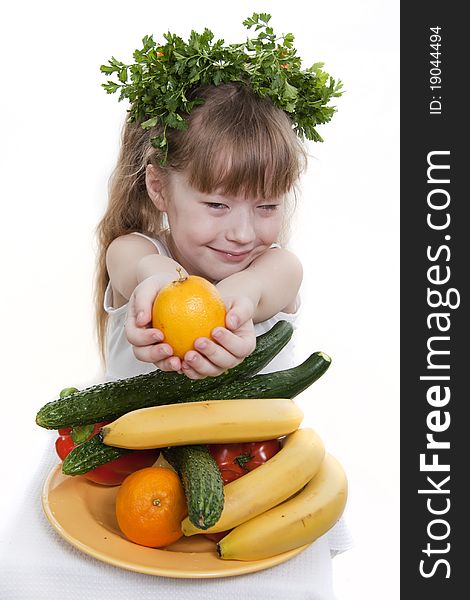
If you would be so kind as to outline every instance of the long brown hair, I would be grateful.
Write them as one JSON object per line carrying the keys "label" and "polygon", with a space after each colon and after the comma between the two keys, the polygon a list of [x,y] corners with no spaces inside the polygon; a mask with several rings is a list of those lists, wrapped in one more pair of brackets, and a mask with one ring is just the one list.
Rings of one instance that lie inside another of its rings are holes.
{"label": "long brown hair", "polygon": [[[149,163],[161,170],[163,176],[170,170],[185,172],[191,185],[203,193],[243,194],[264,199],[277,198],[293,192],[306,163],[306,151],[296,135],[287,114],[273,105],[269,99],[264,99],[254,94],[248,85],[232,83],[215,86],[208,86],[194,90],[194,96],[203,100],[202,104],[194,108],[189,116],[185,116],[188,126],[185,130],[168,129],[166,133],[168,142],[168,157],[164,167],[160,166],[161,157],[159,151],[151,145],[150,138],[161,134],[161,128],[143,129],[140,122],[125,123],[122,131],[121,146],[116,166],[110,178],[108,206],[97,228],[98,253],[94,293],[97,337],[102,357],[106,361],[105,344],[107,315],[103,307],[103,298],[109,279],[106,267],[106,252],[111,242],[117,237],[136,231],[156,237],[165,229],[164,214],[158,211],[148,196],[145,182],[146,168]],[[282,236],[287,237],[288,225],[287,218]]]}

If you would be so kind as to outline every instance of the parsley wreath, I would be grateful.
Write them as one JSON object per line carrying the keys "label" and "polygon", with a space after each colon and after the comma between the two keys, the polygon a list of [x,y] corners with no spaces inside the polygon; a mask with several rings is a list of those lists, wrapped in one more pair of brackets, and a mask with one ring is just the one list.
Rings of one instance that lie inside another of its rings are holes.
{"label": "parsley wreath", "polygon": [[180,37],[169,32],[163,35],[167,43],[162,45],[155,42],[152,36],[145,36],[142,41],[143,47],[134,51],[133,56],[135,63],[127,65],[112,57],[107,64],[100,67],[101,73],[117,76],[117,82],[109,80],[102,85],[108,94],[120,91],[119,101],[127,98],[131,103],[129,122],[145,119],[141,124],[144,129],[161,124],[162,134],[151,139],[152,145],[161,150],[165,162],[168,149],[166,134],[166,128],[186,129],[187,124],[182,115],[190,112],[194,106],[202,103],[202,99],[192,98],[190,92],[197,86],[236,82],[248,84],[256,94],[262,97],[269,97],[275,106],[288,113],[292,121],[294,130],[301,139],[323,141],[315,126],[330,121],[337,108],[328,105],[331,98],[342,96],[342,83],[333,79],[330,75],[322,70],[323,63],[316,63],[304,70],[293,46],[294,38],[292,33],[276,36],[268,24],[271,17],[268,13],[254,13],[242,23],[248,29],[254,28],[259,32],[256,38],[247,38],[245,43],[225,45],[223,38],[215,41],[213,33],[207,27],[201,35],[192,30],[187,43]]}

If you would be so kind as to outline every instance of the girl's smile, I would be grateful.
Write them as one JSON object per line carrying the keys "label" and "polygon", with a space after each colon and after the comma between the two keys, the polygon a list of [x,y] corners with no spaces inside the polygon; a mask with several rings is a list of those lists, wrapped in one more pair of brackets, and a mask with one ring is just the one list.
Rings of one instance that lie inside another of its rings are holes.
{"label": "girl's smile", "polygon": [[217,249],[208,247],[212,250],[217,253],[219,257],[228,261],[229,262],[241,262],[250,255],[250,251],[242,252],[231,252]]}

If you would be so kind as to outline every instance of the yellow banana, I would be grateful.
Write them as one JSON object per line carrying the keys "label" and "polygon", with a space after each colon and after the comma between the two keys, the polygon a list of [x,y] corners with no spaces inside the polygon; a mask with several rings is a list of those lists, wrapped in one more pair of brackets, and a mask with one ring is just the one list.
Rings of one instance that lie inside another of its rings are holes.
{"label": "yellow banana", "polygon": [[[347,496],[347,481],[343,468],[333,456],[327,453],[318,472],[299,494],[277,506],[241,524],[219,541],[217,548],[219,556],[224,559],[237,560],[257,560],[274,556],[295,548],[311,543],[330,529],[340,517],[345,507]],[[265,490],[258,490],[261,494]]]}
{"label": "yellow banana", "polygon": [[297,429],[303,418],[302,410],[290,399],[226,399],[201,402],[190,402],[139,409],[125,414],[103,428],[101,432],[102,440],[104,444],[122,448],[135,449],[145,449],[192,444],[224,443],[267,440],[291,433]]}
{"label": "yellow banana", "polygon": [[[261,466],[224,486],[224,507],[221,515],[217,523],[204,531],[204,533],[219,532],[232,528],[254,517],[279,504],[290,497],[308,483],[319,469],[324,457],[325,452],[323,442],[312,428],[304,428],[296,431],[287,437],[281,450]],[[194,526],[187,517],[182,523],[182,532],[187,536],[202,533],[201,529]]]}

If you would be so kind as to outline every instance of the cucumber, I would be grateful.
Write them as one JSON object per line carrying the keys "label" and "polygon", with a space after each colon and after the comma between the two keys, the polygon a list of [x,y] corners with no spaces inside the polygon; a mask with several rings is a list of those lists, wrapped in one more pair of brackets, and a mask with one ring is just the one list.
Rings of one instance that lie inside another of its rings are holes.
{"label": "cucumber", "polygon": [[194,526],[202,530],[206,530],[218,521],[222,512],[224,504],[224,486],[219,468],[206,445],[188,445],[184,446],[170,447],[163,450],[163,456],[175,469],[178,473],[182,482],[186,497],[189,519]]}
{"label": "cucumber", "polygon": [[293,398],[303,391],[323,375],[331,364],[331,358],[323,352],[319,351],[312,354],[301,364],[292,368],[267,374],[259,374],[245,380],[238,380],[198,394],[177,401],[179,402],[198,402],[217,399],[277,398]]}
{"label": "cucumber", "polygon": [[[205,393],[182,399],[181,402],[195,402],[216,399],[256,398],[293,398],[303,391],[323,375],[331,364],[331,358],[322,352],[315,352],[303,363],[290,369],[267,374],[257,375],[247,380],[240,380]],[[70,475],[82,474],[121,455],[130,451],[101,444],[99,433],[71,451],[64,461],[62,467],[64,473]]]}
{"label": "cucumber", "polygon": [[193,380],[182,374],[157,370],[150,373],[93,386],[45,404],[36,415],[36,422],[39,426],[49,429],[57,429],[72,426],[90,424],[107,420],[111,421],[126,413],[136,409],[181,401],[185,398],[220,386],[240,378],[250,377],[266,366],[290,340],[293,332],[293,326],[288,321],[279,321],[267,332],[257,337],[256,348],[241,364],[216,377],[209,377],[199,380]]}
{"label": "cucumber", "polygon": [[88,440],[77,446],[66,456],[62,464],[62,472],[66,475],[82,475],[95,468],[131,452],[132,450],[118,448],[102,444],[98,433]]}

